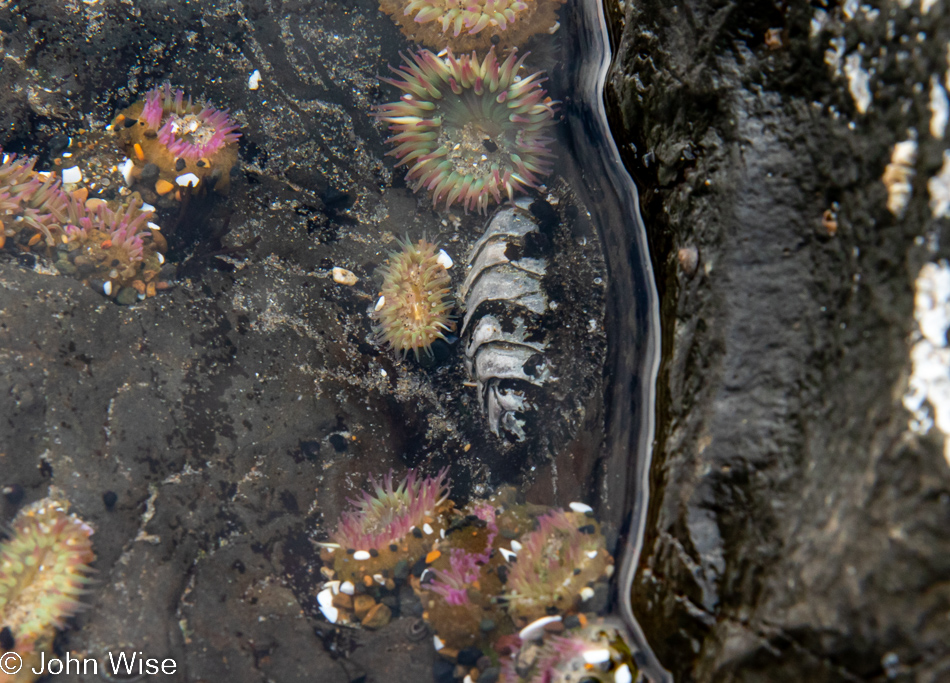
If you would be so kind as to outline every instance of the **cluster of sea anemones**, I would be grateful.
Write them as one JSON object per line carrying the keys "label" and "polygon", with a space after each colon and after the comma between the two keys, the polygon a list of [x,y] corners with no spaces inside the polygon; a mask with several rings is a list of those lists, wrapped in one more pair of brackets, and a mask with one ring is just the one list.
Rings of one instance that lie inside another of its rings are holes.
{"label": "cluster of sea anemones", "polygon": [[89,582],[90,564],[95,558],[90,539],[93,529],[73,514],[67,514],[68,504],[58,494],[31,504],[19,512],[12,524],[10,538],[0,545],[0,623],[9,629],[14,641],[12,649],[25,659],[36,653],[37,648],[51,645],[53,629],[64,628],[65,621],[81,608],[80,600]]}
{"label": "cluster of sea anemones", "polygon": [[[330,535],[332,551],[325,554],[324,575],[332,578],[319,593],[320,610],[333,622],[366,622],[365,606],[404,603],[401,590],[410,585],[422,603],[420,611],[434,633],[434,642],[441,655],[462,663],[506,653],[516,655],[510,665],[513,682],[575,681],[571,676],[538,679],[535,675],[571,672],[587,651],[592,662],[603,654],[605,639],[601,631],[583,631],[606,606],[606,583],[614,569],[604,537],[590,507],[576,502],[567,511],[517,502],[512,490],[457,510],[449,499],[444,471],[434,478],[421,479],[414,471],[398,485],[390,473],[381,482],[371,479],[372,492],[363,492]],[[609,673],[627,660],[612,650],[601,661],[611,667],[590,669]],[[623,638],[609,646],[623,651]],[[548,636],[562,634],[560,641]],[[593,600],[598,593],[604,601]]]}
{"label": "cluster of sea anemones", "polygon": [[63,190],[61,178],[55,174],[35,172],[34,161],[7,156],[0,166],[0,248],[17,251],[36,252],[50,257],[59,271],[83,279],[107,296],[126,303],[155,294],[158,289],[168,286],[159,278],[167,245],[156,224],[152,222],[153,212],[136,194],[121,202],[86,197],[86,191],[69,193]]}
{"label": "cluster of sea anemones", "polygon": [[500,203],[539,185],[541,178],[551,171],[552,139],[549,134],[554,118],[555,104],[540,85],[544,79],[540,72],[521,77],[524,59],[514,49],[499,63],[493,47],[481,61],[475,54],[456,57],[450,49],[443,57],[424,49],[404,57],[404,65],[393,71],[398,78],[384,80],[404,92],[399,101],[381,105],[375,115],[395,133],[387,140],[395,148],[388,153],[398,159],[397,166],[408,165],[407,178],[415,191],[425,189],[431,193],[434,206],[443,203],[447,209],[457,202],[467,210],[486,211],[491,202]]}
{"label": "cluster of sea anemones", "polygon": [[557,12],[564,0],[380,0],[380,8],[392,17],[406,35],[415,41],[437,49],[449,47],[457,51],[467,51],[496,45],[503,48],[519,45],[535,34],[554,32],[558,27]]}
{"label": "cluster of sea anemones", "polygon": [[111,126],[124,143],[129,160],[122,171],[131,186],[141,186],[144,192],[155,192],[159,197],[176,196],[179,187],[205,185],[222,194],[228,192],[231,170],[237,160],[238,124],[229,118],[227,110],[193,104],[190,98],[185,99],[183,91],[166,84],[146,92],[146,96],[118,114]]}
{"label": "cluster of sea anemones", "polygon": [[438,339],[443,339],[453,326],[451,314],[453,303],[449,288],[451,280],[440,256],[437,245],[421,239],[416,242],[400,241],[401,250],[390,254],[387,264],[380,268],[383,281],[374,315],[378,323],[377,338],[403,357],[411,350],[418,359],[420,348],[431,354],[431,345]]}

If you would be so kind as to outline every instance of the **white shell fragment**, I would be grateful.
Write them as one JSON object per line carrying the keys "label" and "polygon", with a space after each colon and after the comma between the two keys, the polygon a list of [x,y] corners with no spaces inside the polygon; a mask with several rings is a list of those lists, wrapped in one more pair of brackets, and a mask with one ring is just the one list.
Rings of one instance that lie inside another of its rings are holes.
{"label": "white shell fragment", "polygon": [[618,667],[614,673],[614,679],[615,683],[632,683],[633,679],[632,674],[627,664],[625,663]]}
{"label": "white shell fragment", "polygon": [[351,286],[356,284],[359,279],[353,272],[343,268],[338,267],[334,267],[331,272],[333,280],[339,284]]}
{"label": "white shell fragment", "polygon": [[131,159],[127,158],[124,161],[118,164],[118,169],[122,174],[125,182],[127,186],[131,186],[134,179],[132,173],[134,167],[134,163]]}
{"label": "white shell fragment", "polygon": [[113,289],[112,282],[108,280],[103,284],[103,293],[107,296],[111,296]]}
{"label": "white shell fragment", "polygon": [[582,653],[582,657],[587,664],[594,665],[599,665],[610,661],[610,651],[604,647],[600,649],[588,650]]}
{"label": "white shell fragment", "polygon": [[423,530],[426,535],[430,535],[434,533],[434,529],[432,528],[430,524],[426,523],[423,526]]}
{"label": "white shell fragment", "polygon": [[538,619],[524,627],[519,633],[521,640],[526,642],[540,639],[544,633],[544,629],[548,624],[561,621],[561,616],[547,616]]}
{"label": "white shell fragment", "polygon": [[150,204],[146,203],[142,203],[141,210],[144,212],[153,212],[156,210],[154,206]]}
{"label": "white shell fragment", "polygon": [[319,609],[327,620],[332,623],[336,623],[339,616],[339,610],[332,605],[333,595],[331,588],[325,588],[318,593],[317,598]]}
{"label": "white shell fragment", "polygon": [[355,587],[353,583],[349,581],[345,581],[340,585],[339,592],[349,595],[353,595],[355,592]]}
{"label": "white shell fragment", "polygon": [[77,166],[73,166],[62,170],[62,180],[64,184],[73,184],[81,182],[83,178],[81,169]]}
{"label": "white shell fragment", "polygon": [[380,296],[375,306],[374,310],[377,312],[381,310],[385,305],[385,298],[384,296]]}
{"label": "white shell fragment", "polygon": [[444,249],[440,249],[437,259],[438,263],[444,267],[447,270],[453,267],[454,263],[452,259]]}
{"label": "white shell fragment", "polygon": [[523,547],[518,541],[514,540],[512,540],[510,546],[511,544],[511,547],[512,551],[517,552],[516,553],[521,551]]}
{"label": "white shell fragment", "polygon": [[505,548],[499,548],[500,553],[502,554],[506,562],[511,562],[512,560],[517,558],[517,554]]}
{"label": "white shell fragment", "polygon": [[259,89],[261,80],[261,75],[259,70],[254,70],[250,76],[248,80],[248,89],[253,91]]}
{"label": "white shell fragment", "polygon": [[589,586],[585,586],[580,592],[580,596],[583,601],[587,601],[593,598],[596,592]]}
{"label": "white shell fragment", "polygon": [[179,186],[184,187],[191,185],[197,186],[199,184],[200,180],[195,174],[191,173],[186,173],[176,178],[176,182]]}
{"label": "white shell fragment", "polygon": [[437,635],[433,635],[433,642],[435,650],[438,651],[445,647],[444,643]]}
{"label": "white shell fragment", "polygon": [[371,556],[369,552],[364,550],[357,550],[353,555],[353,559],[359,561],[365,561],[370,560]]}
{"label": "white shell fragment", "polygon": [[593,508],[590,506],[583,503],[577,502],[573,502],[568,505],[572,511],[581,514],[586,514],[593,513]]}

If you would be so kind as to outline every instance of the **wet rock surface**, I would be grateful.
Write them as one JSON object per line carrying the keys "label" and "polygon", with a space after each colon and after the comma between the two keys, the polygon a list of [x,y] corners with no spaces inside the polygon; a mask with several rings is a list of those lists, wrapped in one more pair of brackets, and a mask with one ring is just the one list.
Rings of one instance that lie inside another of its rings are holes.
{"label": "wet rock surface", "polygon": [[[658,654],[680,681],[763,681],[946,680],[950,673],[950,591],[950,474],[939,435],[913,433],[901,403],[910,371],[914,281],[922,264],[946,257],[946,221],[933,219],[926,182],[938,172],[946,143],[932,126],[932,84],[945,78],[948,19],[943,7],[910,2],[820,7],[807,3],[669,3],[647,0],[613,12],[613,34],[619,46],[608,92],[609,109],[629,167],[638,182],[661,292],[665,358],[659,382],[659,429],[650,519],[634,595],[635,609]],[[910,201],[902,218],[889,213],[883,176],[895,143],[913,136],[919,145]]]}

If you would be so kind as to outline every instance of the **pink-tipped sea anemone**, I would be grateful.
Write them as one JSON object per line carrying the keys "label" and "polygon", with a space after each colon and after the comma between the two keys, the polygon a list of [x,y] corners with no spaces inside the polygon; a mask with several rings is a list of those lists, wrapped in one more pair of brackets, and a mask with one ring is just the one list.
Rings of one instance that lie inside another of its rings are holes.
{"label": "pink-tipped sea anemone", "polygon": [[140,197],[135,194],[121,202],[86,197],[86,191],[68,193],[63,190],[60,178],[53,174],[42,174],[34,170],[34,160],[22,160],[9,156],[0,165],[0,249],[35,252],[49,257],[60,272],[80,278],[108,297],[127,303],[156,294],[157,290],[169,286],[158,278],[164,261],[165,241],[155,224],[150,222],[155,213],[145,207]]}
{"label": "pink-tipped sea anemone", "polygon": [[526,55],[519,59],[514,48],[503,62],[499,62],[493,47],[481,62],[474,54],[455,57],[450,49],[443,58],[425,49],[403,57],[404,64],[393,71],[397,78],[383,80],[403,91],[400,100],[380,106],[375,114],[394,134],[387,140],[394,148],[388,154],[398,158],[397,166],[408,166],[407,179],[415,191],[425,189],[431,193],[434,205],[443,204],[447,209],[457,202],[467,210],[484,213],[492,202],[499,203],[540,185],[541,179],[552,171],[550,129],[554,121],[555,104],[540,85],[544,79],[540,72],[521,77],[520,72]]}
{"label": "pink-tipped sea anemone", "polygon": [[453,507],[448,498],[449,489],[446,469],[431,477],[422,477],[413,469],[397,485],[391,471],[379,481],[372,477],[368,480],[373,492],[362,491],[360,497],[348,500],[352,507],[341,515],[337,528],[331,534],[334,550],[332,556],[335,571],[341,579],[354,581],[391,572],[398,562],[404,561],[410,564],[425,556],[445,526],[444,515]]}
{"label": "pink-tipped sea anemone", "polygon": [[558,27],[557,12],[564,0],[380,0],[380,8],[391,16],[405,34],[415,41],[439,50],[448,47],[460,52],[497,45],[503,48],[522,44],[530,37],[539,33],[553,33]]}
{"label": "pink-tipped sea anemone", "polygon": [[518,620],[529,621],[556,612],[563,614],[575,611],[579,604],[594,597],[593,584],[613,573],[612,559],[605,547],[605,539],[592,519],[578,513],[553,510],[537,518],[537,528],[522,537],[516,561],[509,570],[507,587],[510,613]]}
{"label": "pink-tipped sea anemone", "polygon": [[0,546],[0,612],[2,624],[10,628],[19,648],[32,642],[51,627],[62,628],[66,620],[81,607],[80,600],[88,584],[89,565],[95,558],[90,539],[94,530],[75,516],[67,513],[68,504],[56,496],[37,502],[21,510],[12,524],[12,537]]}
{"label": "pink-tipped sea anemone", "polygon": [[[511,681],[525,681],[531,683],[632,683],[637,671],[629,646],[617,626],[598,622],[567,632],[563,635],[547,635],[540,650],[522,650],[518,657],[520,665],[529,670],[523,678],[510,678],[515,668],[509,665],[507,673]],[[529,667],[527,659],[534,659]]]}
{"label": "pink-tipped sea anemone", "polygon": [[401,251],[391,253],[387,264],[378,269],[384,278],[375,315],[378,325],[377,334],[379,339],[403,357],[411,350],[418,359],[420,348],[431,354],[431,344],[437,339],[445,339],[444,333],[452,329],[451,311],[453,304],[449,288],[451,280],[439,257],[437,245],[421,239],[416,243],[400,241]]}
{"label": "pink-tipped sea anemone", "polygon": [[194,104],[182,91],[166,84],[148,91],[144,98],[118,114],[111,126],[124,144],[131,165],[123,170],[129,184],[155,196],[146,195],[149,200],[178,196],[177,188],[202,183],[223,194],[228,191],[231,171],[237,161],[238,124],[229,117],[228,111]]}
{"label": "pink-tipped sea anemone", "polygon": [[228,143],[237,141],[240,135],[236,132],[240,126],[229,118],[227,110],[218,110],[209,106],[200,107],[192,104],[190,97],[185,103],[183,90],[177,89],[173,91],[168,83],[161,88],[154,88],[147,93],[140,119],[148,129],[157,131],[157,139],[174,157],[194,161],[214,155]]}

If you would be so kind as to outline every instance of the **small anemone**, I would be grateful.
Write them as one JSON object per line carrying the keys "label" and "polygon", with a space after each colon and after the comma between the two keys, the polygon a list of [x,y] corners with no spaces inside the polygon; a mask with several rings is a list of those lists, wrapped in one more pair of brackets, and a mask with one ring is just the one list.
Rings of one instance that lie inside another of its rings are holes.
{"label": "small anemone", "polygon": [[426,517],[434,515],[439,507],[448,499],[449,490],[446,467],[433,477],[420,477],[416,470],[412,470],[395,486],[392,470],[379,481],[371,476],[368,480],[373,493],[363,491],[359,498],[347,500],[353,508],[342,514],[336,530],[331,536],[332,540],[344,548],[366,550],[381,549],[411,533],[414,527],[421,528],[425,523]]}
{"label": "small anemone", "polygon": [[227,110],[218,110],[210,106],[200,107],[193,105],[190,98],[185,102],[183,90],[177,89],[173,90],[167,82],[162,88],[155,87],[147,93],[141,119],[149,129],[156,132],[158,141],[166,147],[171,155],[191,161],[212,156],[227,143],[237,141],[241,135],[236,132],[240,126],[230,119]]}

